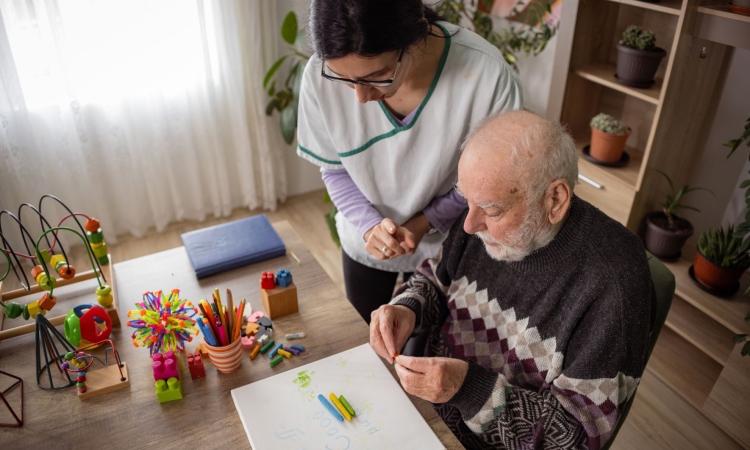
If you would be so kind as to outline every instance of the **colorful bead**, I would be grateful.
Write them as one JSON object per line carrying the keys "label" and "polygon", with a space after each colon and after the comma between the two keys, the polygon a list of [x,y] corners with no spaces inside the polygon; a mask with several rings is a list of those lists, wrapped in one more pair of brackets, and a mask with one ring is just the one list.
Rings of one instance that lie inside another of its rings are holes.
{"label": "colorful bead", "polygon": [[50,290],[55,288],[57,283],[54,277],[49,278],[46,274],[40,274],[37,278],[37,282],[40,287],[44,290]]}
{"label": "colorful bead", "polygon": [[74,267],[67,264],[63,262],[64,265],[58,269],[58,273],[62,279],[72,279],[75,275],[76,272]]}
{"label": "colorful bead", "polygon": [[111,286],[105,284],[100,287],[96,287],[95,294],[98,296],[105,296],[111,293],[112,289]]}
{"label": "colorful bead", "polygon": [[39,251],[39,253],[44,261],[49,263],[51,256],[48,249],[44,249],[44,250]]}
{"label": "colorful bead", "polygon": [[57,271],[57,265],[61,262],[65,262],[64,256],[60,254],[55,254],[57,255],[52,255],[49,262],[51,266],[55,266]]}
{"label": "colorful bead", "polygon": [[43,310],[39,305],[39,301],[35,301],[28,304],[27,303],[28,312],[30,316],[31,317],[35,317],[40,313],[44,315],[45,313],[46,315],[46,310]]}
{"label": "colorful bead", "polygon": [[10,302],[6,304],[4,315],[10,319],[14,319],[18,317],[23,313],[23,309],[19,303],[15,302]]}
{"label": "colorful bead", "polygon": [[36,265],[31,271],[31,277],[36,280],[40,274],[44,273],[44,269],[43,268],[41,265]]}
{"label": "colorful bead", "polygon": [[111,303],[112,305],[114,299],[112,294],[111,293],[105,296],[98,296],[97,299],[98,304],[105,308],[111,306]]}
{"label": "colorful bead", "polygon": [[101,246],[96,248],[92,249],[94,254],[97,258],[100,258],[107,255],[108,253],[108,249],[106,243],[103,243]]}
{"label": "colorful bead", "polygon": [[97,231],[100,230],[100,222],[96,219],[92,217],[92,218],[87,219],[87,220],[84,225],[85,230],[92,233]]}
{"label": "colorful bead", "polygon": [[94,249],[95,249],[102,246],[104,243],[105,242],[102,242],[98,243],[90,243],[91,248]]}
{"label": "colorful bead", "polygon": [[109,260],[107,255],[104,256],[97,259],[100,265],[105,265],[109,264]]}
{"label": "colorful bead", "polygon": [[24,305],[23,309],[22,310],[22,315],[24,319],[24,320],[28,320],[30,318],[30,314],[28,310],[28,305]]}
{"label": "colorful bead", "polygon": [[49,294],[49,293],[45,293],[39,301],[39,307],[43,309],[43,310],[50,311],[55,305],[57,300],[55,296]]}
{"label": "colorful bead", "polygon": [[103,234],[100,228],[94,232],[90,232],[90,231],[86,233],[88,241],[95,244],[103,242],[104,239]]}

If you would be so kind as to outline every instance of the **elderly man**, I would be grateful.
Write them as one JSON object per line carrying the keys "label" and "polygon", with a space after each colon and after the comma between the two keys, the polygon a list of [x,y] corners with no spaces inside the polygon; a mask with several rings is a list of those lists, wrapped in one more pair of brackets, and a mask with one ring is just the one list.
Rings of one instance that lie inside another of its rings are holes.
{"label": "elderly man", "polygon": [[[381,356],[394,363],[404,390],[433,403],[443,419],[467,448],[601,448],[611,437],[624,406],[634,392],[644,368],[655,297],[645,252],[640,240],[627,229],[572,193],[577,177],[577,158],[573,141],[560,126],[528,112],[514,111],[487,119],[468,137],[459,164],[457,189],[467,200],[469,208],[454,224],[439,258],[425,261],[391,301],[371,314],[371,345]],[[410,336],[425,329],[431,330],[427,358],[396,355]]]}

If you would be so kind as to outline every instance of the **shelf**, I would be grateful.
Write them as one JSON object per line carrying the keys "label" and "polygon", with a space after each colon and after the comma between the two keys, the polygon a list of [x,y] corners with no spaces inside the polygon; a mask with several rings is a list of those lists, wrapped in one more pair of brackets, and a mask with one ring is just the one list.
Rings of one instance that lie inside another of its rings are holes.
{"label": "shelf", "polygon": [[613,177],[624,183],[632,189],[636,190],[637,183],[641,164],[643,157],[643,153],[639,150],[632,147],[625,147],[631,158],[629,163],[624,167],[619,168],[602,166],[592,163],[584,158],[582,150],[584,146],[589,145],[589,141],[576,137],[576,144],[579,161],[579,165],[585,166],[587,173],[598,173]]}
{"label": "shelf", "polygon": [[743,295],[750,282],[746,273],[743,278],[739,291],[733,296],[729,298],[722,298],[716,297],[700,289],[690,278],[688,274],[688,270],[693,261],[682,259],[676,262],[663,262],[673,272],[676,280],[676,294],[705,314],[727,328],[733,333],[750,333],[750,325],[743,320],[750,311],[750,297]]}
{"label": "shelf", "polygon": [[687,341],[702,351],[724,367],[734,347],[732,339],[735,334],[679,297],[675,295],[665,324]]}
{"label": "shelf", "polygon": [[682,4],[682,0],[662,0],[658,3],[653,3],[635,0],[608,0],[613,2],[633,6],[639,8],[675,15],[680,15]]}
{"label": "shelf", "polygon": [[577,75],[585,79],[647,102],[658,106],[660,97],[663,80],[657,78],[655,84],[651,87],[647,89],[641,89],[629,87],[619,83],[615,77],[616,70],[616,66],[611,64],[595,63],[588,64],[579,68],[574,71]]}
{"label": "shelf", "polygon": [[703,6],[698,8],[698,13],[701,13],[721,17],[727,19],[735,20],[741,22],[750,23],[750,16],[746,16],[732,12],[728,5],[722,5],[720,6]]}
{"label": "shelf", "polygon": [[697,409],[701,409],[706,401],[722,370],[722,366],[682,338],[669,328],[663,328],[647,366],[650,371]]}

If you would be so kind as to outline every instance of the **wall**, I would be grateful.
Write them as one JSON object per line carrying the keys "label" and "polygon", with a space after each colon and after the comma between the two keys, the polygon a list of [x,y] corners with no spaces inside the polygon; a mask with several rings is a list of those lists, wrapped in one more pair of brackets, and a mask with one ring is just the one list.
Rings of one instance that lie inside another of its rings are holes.
{"label": "wall", "polygon": [[723,87],[720,91],[719,101],[715,116],[710,123],[689,125],[710,127],[706,144],[699,158],[695,162],[688,184],[707,188],[714,192],[714,196],[704,192],[691,193],[686,199],[686,204],[697,207],[702,212],[683,211],[682,215],[693,223],[696,232],[684,249],[688,255],[693,254],[697,237],[704,230],[731,223],[736,224],[743,220],[745,211],[744,190],[739,189],[740,181],[750,177],[747,172],[750,168],[747,161],[750,150],[744,145],[738,149],[731,158],[726,158],[730,150],[722,144],[741,135],[746,121],[750,115],[750,85],[747,80],[750,69],[750,51],[742,49],[735,49],[729,62]]}
{"label": "wall", "polygon": [[[304,160],[296,155],[296,141],[291,145],[286,145],[281,149],[281,153],[284,160],[287,180],[288,185],[287,190],[289,196],[296,195],[324,188],[318,167]],[[277,19],[279,29],[284,18],[289,11],[293,10],[296,14],[301,26],[308,17],[309,0],[274,0],[276,4],[278,20]],[[280,34],[278,34],[279,50],[279,57],[285,53],[286,43],[281,40]],[[277,128],[271,132],[280,132]]]}

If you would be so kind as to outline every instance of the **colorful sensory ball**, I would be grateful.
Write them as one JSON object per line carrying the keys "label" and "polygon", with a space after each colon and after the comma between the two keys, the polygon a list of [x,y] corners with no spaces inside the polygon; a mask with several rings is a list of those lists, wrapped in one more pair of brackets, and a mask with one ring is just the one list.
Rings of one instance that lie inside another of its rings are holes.
{"label": "colorful sensory ball", "polygon": [[173,289],[168,296],[164,296],[162,291],[152,292],[146,292],[143,296],[143,301],[136,304],[137,309],[128,311],[128,326],[136,329],[132,335],[134,346],[139,347],[148,347],[151,355],[156,353],[169,351],[178,352],[184,350],[186,342],[192,342],[192,336],[197,334],[196,321],[192,318],[196,315],[192,303],[184,299],[179,299],[179,289]]}

